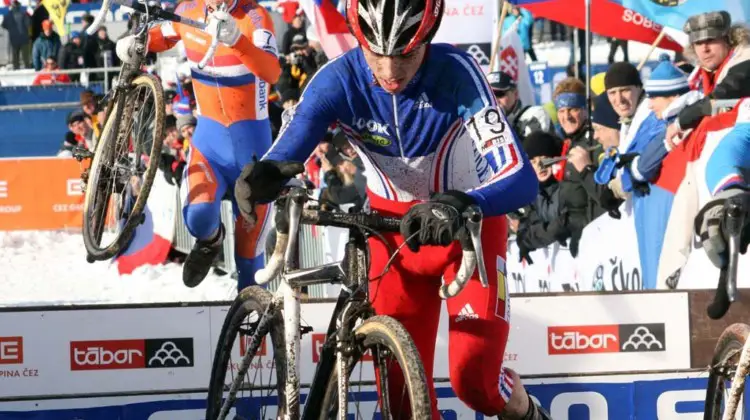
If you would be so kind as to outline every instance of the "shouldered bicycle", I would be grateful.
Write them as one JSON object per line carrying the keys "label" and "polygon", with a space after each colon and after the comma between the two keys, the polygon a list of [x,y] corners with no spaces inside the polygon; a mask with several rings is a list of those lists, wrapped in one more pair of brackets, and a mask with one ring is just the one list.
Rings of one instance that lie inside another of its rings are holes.
{"label": "shouldered bicycle", "polygon": [[[208,395],[206,418],[210,420],[225,419],[233,412],[235,418],[264,420],[335,419],[362,418],[362,412],[371,412],[372,406],[362,408],[350,386],[376,385],[379,391],[375,411],[387,419],[411,418],[423,420],[431,418],[430,400],[425,381],[424,369],[413,341],[403,326],[392,317],[375,315],[368,298],[369,253],[367,237],[385,232],[398,232],[401,219],[372,213],[351,213],[329,212],[306,207],[307,191],[296,185],[275,204],[277,240],[267,266],[256,274],[256,282],[262,285],[279,275],[282,282],[274,295],[260,286],[251,286],[241,291],[231,306],[224,322],[214,357]],[[300,287],[327,283],[342,283],[342,288],[334,309],[311,386],[301,411],[299,354],[301,334],[310,330],[300,326]],[[348,228],[350,233],[343,261],[310,268],[298,269],[294,256],[300,223]],[[478,207],[473,206],[463,214],[469,236],[461,241],[463,251],[462,262],[455,279],[439,289],[442,298],[454,297],[462,290],[477,267],[483,286],[488,286],[480,239],[482,215]],[[406,385],[397,401],[391,399],[396,393],[388,389],[388,373],[395,363],[403,373]],[[376,380],[362,381],[363,362],[372,360]],[[270,338],[272,355],[264,356],[266,339]],[[231,361],[238,348],[242,359],[238,362]],[[383,269],[384,274],[398,252],[398,248]],[[411,417],[404,417],[404,406]],[[357,373],[360,379],[351,379]]]}
{"label": "shouldered bicycle", "polygon": [[[116,255],[130,240],[137,225],[143,222],[143,212],[159,164],[164,130],[165,108],[161,84],[157,78],[143,70],[147,49],[148,29],[156,22],[166,20],[204,29],[206,24],[182,17],[162,9],[158,1],[120,0],[104,0],[94,22],[86,29],[89,35],[96,33],[113,3],[134,9],[132,33],[135,37],[135,62],[123,63],[116,85],[105,95],[105,115],[100,136],[93,151],[77,148],[73,156],[80,161],[90,161],[90,165],[82,174],[85,195],[83,213],[83,237],[89,262],[108,259]],[[219,41],[214,37],[206,55],[198,66],[202,68],[212,58]]]}

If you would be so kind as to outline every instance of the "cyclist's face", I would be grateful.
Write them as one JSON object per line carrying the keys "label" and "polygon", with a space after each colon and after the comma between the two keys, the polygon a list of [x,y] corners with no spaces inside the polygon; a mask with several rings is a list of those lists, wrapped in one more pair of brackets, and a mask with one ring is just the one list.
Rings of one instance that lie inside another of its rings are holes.
{"label": "cyclist's face", "polygon": [[391,94],[395,94],[404,90],[407,85],[412,79],[417,72],[422,63],[426,49],[426,45],[421,45],[408,54],[397,56],[385,56],[376,54],[363,47],[364,56],[379,85],[385,90]]}

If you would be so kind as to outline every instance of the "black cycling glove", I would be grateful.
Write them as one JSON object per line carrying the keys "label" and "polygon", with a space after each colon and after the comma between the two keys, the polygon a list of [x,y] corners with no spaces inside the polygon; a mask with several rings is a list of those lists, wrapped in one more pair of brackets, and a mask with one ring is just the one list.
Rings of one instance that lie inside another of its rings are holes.
{"label": "black cycling glove", "polygon": [[417,253],[421,245],[430,245],[449,246],[454,240],[459,239],[465,225],[462,214],[469,206],[475,204],[474,199],[460,191],[451,190],[443,193],[436,193],[429,201],[415,205],[409,210],[403,218],[400,225],[400,232],[410,250]]}
{"label": "black cycling glove", "polygon": [[304,164],[297,162],[259,161],[250,163],[245,166],[236,182],[234,192],[236,201],[241,214],[249,223],[254,224],[257,219],[254,208],[258,204],[271,202],[278,197],[288,180],[305,171]]}

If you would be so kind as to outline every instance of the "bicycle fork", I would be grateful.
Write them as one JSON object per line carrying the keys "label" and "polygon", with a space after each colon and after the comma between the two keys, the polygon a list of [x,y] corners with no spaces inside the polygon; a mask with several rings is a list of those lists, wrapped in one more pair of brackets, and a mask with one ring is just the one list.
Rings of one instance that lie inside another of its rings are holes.
{"label": "bicycle fork", "polygon": [[284,398],[285,398],[286,412],[283,420],[300,420],[300,370],[298,358],[300,351],[300,292],[299,288],[292,288],[286,281],[282,281],[279,286],[282,294],[284,309],[285,347],[287,367],[287,379]]}

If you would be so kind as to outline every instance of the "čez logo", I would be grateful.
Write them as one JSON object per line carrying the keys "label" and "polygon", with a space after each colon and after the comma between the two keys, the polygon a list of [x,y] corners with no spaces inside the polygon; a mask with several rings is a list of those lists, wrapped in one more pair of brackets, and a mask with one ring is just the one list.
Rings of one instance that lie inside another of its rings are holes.
{"label": "\u010dez logo", "polygon": [[68,196],[79,196],[83,195],[82,186],[82,181],[79,179],[68,179],[66,183],[66,191]]}

